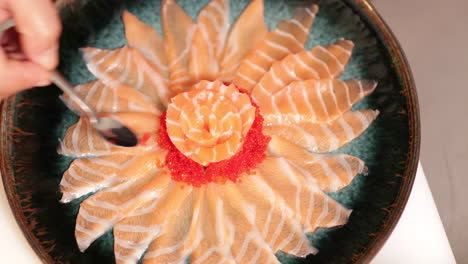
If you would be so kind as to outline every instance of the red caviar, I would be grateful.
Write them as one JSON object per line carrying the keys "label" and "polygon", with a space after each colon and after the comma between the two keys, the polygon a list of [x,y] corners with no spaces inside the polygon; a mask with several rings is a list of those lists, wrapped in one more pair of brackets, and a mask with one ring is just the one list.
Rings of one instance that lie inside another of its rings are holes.
{"label": "red caviar", "polygon": [[[236,182],[240,181],[241,174],[252,174],[257,164],[263,161],[270,137],[263,135],[262,131],[263,127],[263,118],[259,111],[259,107],[251,100],[253,105],[256,109],[255,119],[251,127],[244,140],[243,146],[239,152],[229,159],[209,164],[205,167],[189,158],[180,152],[171,141],[167,133],[166,120],[166,113],[163,113],[160,118],[160,127],[158,141],[159,146],[169,151],[166,157],[166,166],[171,171],[171,175],[173,180],[190,184],[197,187],[210,182],[223,183],[229,180]],[[240,92],[248,94],[249,93],[241,89]]]}
{"label": "red caviar", "polygon": [[140,144],[144,146],[147,145],[148,141],[151,137],[151,134],[149,133],[145,133],[140,139],[139,145]]}

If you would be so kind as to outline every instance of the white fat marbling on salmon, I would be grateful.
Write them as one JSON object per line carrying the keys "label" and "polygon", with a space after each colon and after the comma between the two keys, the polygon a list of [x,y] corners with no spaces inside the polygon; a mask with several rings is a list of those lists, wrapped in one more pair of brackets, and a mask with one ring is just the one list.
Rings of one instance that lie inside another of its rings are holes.
{"label": "white fat marbling on salmon", "polygon": [[[326,69],[326,73],[330,76],[332,76],[332,74],[328,65],[322,60],[316,57],[316,55],[312,52],[305,52],[306,56],[311,60],[319,64],[325,69]],[[322,49],[322,47],[318,46],[318,49]]]}
{"label": "white fat marbling on salmon", "polygon": [[277,28],[272,32],[274,32],[279,35],[283,37],[287,38],[291,40],[297,44],[300,45],[302,45],[303,44],[299,42],[294,35],[288,32],[286,32],[278,28]]}
{"label": "white fat marbling on salmon", "polygon": [[325,53],[333,59],[337,66],[338,65],[340,67],[341,71],[343,71],[345,66],[345,65],[342,64],[340,60],[336,57],[336,55],[328,50],[321,46],[317,46],[317,50],[318,49]]}

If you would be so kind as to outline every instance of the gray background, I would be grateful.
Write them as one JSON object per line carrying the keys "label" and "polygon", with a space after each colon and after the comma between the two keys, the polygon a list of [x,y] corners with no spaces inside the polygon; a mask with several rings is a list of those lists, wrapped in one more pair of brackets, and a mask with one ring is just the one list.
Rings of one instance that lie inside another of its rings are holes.
{"label": "gray background", "polygon": [[465,191],[468,186],[468,51],[468,0],[449,0],[445,1],[429,0],[372,0],[377,9],[391,28],[399,40],[409,60],[415,79],[419,98],[422,121],[422,138],[421,161],[451,245],[458,263],[468,263],[468,204],[468,192]]}

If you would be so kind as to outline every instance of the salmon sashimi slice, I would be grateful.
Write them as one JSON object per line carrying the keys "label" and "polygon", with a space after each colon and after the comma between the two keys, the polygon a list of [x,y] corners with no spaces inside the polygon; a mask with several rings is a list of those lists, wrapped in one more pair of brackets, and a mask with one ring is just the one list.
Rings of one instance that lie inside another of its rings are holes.
{"label": "salmon sashimi slice", "polygon": [[185,203],[180,211],[173,215],[173,217],[166,220],[167,225],[163,232],[149,247],[143,259],[143,263],[153,263],[157,264],[164,263],[184,263],[188,257],[198,245],[202,239],[205,239],[201,228],[207,223],[203,221],[205,214],[205,187],[201,187],[192,189],[191,199],[186,199]]}
{"label": "salmon sashimi slice", "polygon": [[203,239],[198,244],[194,250],[190,258],[190,263],[235,263],[230,251],[230,245],[233,239],[233,226],[225,216],[223,210],[223,202],[213,192],[211,183],[210,186],[206,186],[204,192],[205,192],[203,204],[203,215],[199,216],[202,218],[200,223],[212,223],[209,225],[204,224],[199,226],[200,230],[203,235]]}
{"label": "salmon sashimi slice", "polygon": [[186,199],[184,206],[180,210],[180,212],[175,212],[173,218],[166,220],[167,224],[163,234],[155,239],[149,248],[143,259],[143,264],[152,263],[156,264],[163,263],[185,263],[187,259],[201,240],[205,238],[201,231],[201,225],[206,225],[206,223],[202,223],[203,215],[206,205],[203,200],[204,192],[194,188],[189,198],[191,199]]}
{"label": "salmon sashimi slice", "polygon": [[164,43],[158,33],[156,29],[151,26],[146,24],[141,21],[135,16],[128,11],[124,10],[122,16],[123,21],[125,28],[125,35],[129,46],[137,49],[147,58],[155,65],[159,72],[164,78],[168,78],[168,73],[167,60],[165,52]]}
{"label": "salmon sashimi slice", "polygon": [[[188,193],[185,186],[181,189],[179,185],[180,192],[184,192],[184,196],[189,195],[184,202],[178,211],[175,211],[171,218],[165,218],[165,215],[161,215],[166,221],[165,227],[163,231],[151,244],[143,259],[143,263],[184,263],[187,258],[193,250],[193,246],[192,243],[203,238],[198,233],[196,238],[190,231],[191,224],[194,219],[196,210],[193,207],[194,203],[193,198],[197,192],[193,192],[191,189]],[[180,200],[180,195],[176,197]]]}
{"label": "salmon sashimi slice", "polygon": [[[115,86],[109,86],[98,80],[76,86],[74,90],[91,107],[97,112],[106,112],[110,113],[115,112],[145,112],[157,114],[162,113],[152,102],[150,98],[138,91],[124,84],[120,84]],[[63,94],[61,97],[67,106],[79,114],[82,114],[82,110],[67,94]]]}
{"label": "salmon sashimi slice", "polygon": [[317,80],[322,79],[332,79],[338,77],[343,71],[345,66],[349,61],[354,44],[350,41],[346,40],[340,40],[335,44],[330,45],[323,47],[317,46],[308,51],[304,51],[294,54],[290,54],[280,61],[275,61],[269,70],[260,80],[255,86],[252,91],[252,96],[255,98],[267,97],[271,96],[294,81],[300,81],[313,79]]}
{"label": "salmon sashimi slice", "polygon": [[219,81],[212,82],[204,81],[200,81],[192,90],[175,96],[168,108],[166,119],[167,130],[170,138],[179,151],[188,157],[204,166],[212,162],[216,162],[227,159],[237,153],[242,145],[241,141],[247,134],[255,118],[255,109],[252,105],[249,96],[241,93],[232,85],[227,86]]}
{"label": "salmon sashimi slice", "polygon": [[58,152],[63,155],[77,157],[103,156],[112,154],[112,145],[108,141],[101,137],[95,129],[91,125],[88,118],[82,116],[78,122],[67,129],[65,136],[61,142]]}
{"label": "salmon sashimi slice", "polygon": [[216,78],[219,71],[219,64],[218,62],[225,43],[226,36],[229,26],[229,2],[226,0],[213,0],[203,8],[198,16],[197,27],[195,31],[190,49],[189,70],[194,82],[201,80],[213,80]]}
{"label": "salmon sashimi slice", "polygon": [[[215,184],[210,184],[203,187],[205,190],[204,209],[200,216],[200,223],[212,223],[212,225],[203,224],[200,226],[203,238],[193,252],[189,261],[194,264],[211,263],[258,263],[279,264],[272,250],[264,240],[254,224],[251,208],[243,207],[240,212],[225,195],[224,190]],[[246,205],[242,202],[242,206]]]}
{"label": "salmon sashimi slice", "polygon": [[164,170],[155,170],[149,166],[145,166],[146,170],[142,170],[139,178],[119,184],[101,191],[87,199],[80,205],[80,209],[76,221],[75,236],[79,247],[82,252],[87,249],[92,242],[103,234],[113,226],[117,222],[123,219],[129,213],[151,200],[158,199],[165,191],[168,185],[171,181],[170,174]]}
{"label": "salmon sashimi slice", "polygon": [[140,155],[144,151],[159,149],[157,145],[140,146],[138,145],[134,147],[119,147],[110,143],[101,136],[98,133],[90,123],[88,117],[81,117],[77,123],[68,128],[63,139],[60,143],[58,151],[62,155],[81,158],[84,157],[93,157],[104,156],[115,154]]}
{"label": "salmon sashimi slice", "polygon": [[[280,250],[286,253],[302,257],[311,254],[317,253],[317,249],[311,246],[302,228],[299,218],[296,217],[294,212],[283,199],[274,192],[265,182],[260,179],[258,175],[248,175],[238,184],[234,184],[230,183],[223,187],[222,191],[228,201],[244,215],[251,213],[252,223],[257,227],[261,237],[270,247],[274,253]],[[251,210],[246,212],[245,210]]]}
{"label": "salmon sashimi slice", "polygon": [[336,154],[328,155],[312,153],[301,147],[279,136],[272,136],[269,145],[267,155],[273,157],[284,157],[290,164],[300,171],[305,176],[305,180],[310,184],[317,185],[323,192],[335,192],[347,186],[358,173],[367,173],[367,169],[363,161],[356,157],[344,154]]}
{"label": "salmon sashimi slice", "polygon": [[277,26],[275,30],[269,32],[261,42],[252,50],[248,53],[242,61],[236,73],[234,83],[239,87],[251,91],[262,77],[270,68],[275,61],[281,60],[287,55],[300,52],[304,49],[304,45],[308,38],[311,27],[319,8],[315,4],[310,7],[300,8],[296,9],[292,19],[281,21]]}
{"label": "salmon sashimi slice", "polygon": [[[249,97],[239,91],[235,85],[226,85],[218,80],[213,82],[201,81],[194,86],[193,87],[192,91],[200,96],[199,92],[208,91],[208,98],[211,92],[215,93],[219,93],[221,95],[220,100],[223,101],[227,101],[231,100],[233,105],[235,106],[237,110],[242,121],[242,125],[241,132],[242,136],[246,136],[251,126],[254,121],[255,115],[255,110]],[[226,115],[230,115],[232,112],[220,109],[220,111],[224,111]]]}
{"label": "salmon sashimi slice", "polygon": [[123,83],[132,87],[140,91],[144,94],[150,97],[160,110],[164,110],[167,105],[168,99],[170,95],[168,88],[168,81],[153,64],[149,62],[139,50],[125,46],[125,47],[113,50],[106,50],[90,47],[81,49],[89,70],[104,83],[110,86],[117,86]]}
{"label": "salmon sashimi slice", "polygon": [[[116,263],[136,263],[149,246],[157,244],[159,247],[152,247],[164,252],[163,248],[184,242],[189,228],[193,210],[193,190],[191,186],[184,186],[180,183],[173,182],[166,189],[160,198],[149,201],[143,206],[123,219],[114,226],[114,248],[116,259]],[[175,249],[170,252],[165,252],[174,257]],[[158,258],[153,253],[154,259]],[[149,263],[146,259],[143,263]]]}
{"label": "salmon sashimi slice", "polygon": [[170,79],[170,90],[175,94],[185,91],[193,84],[189,72],[189,49],[196,26],[192,20],[180,6],[173,0],[163,0],[161,6],[161,21],[163,30],[165,49],[169,65]]}
{"label": "salmon sashimi slice", "polygon": [[118,180],[121,182],[134,180],[163,167],[162,163],[163,164],[166,154],[164,150],[155,150],[151,151],[148,151],[140,155],[133,158],[117,175]]}
{"label": "salmon sashimi slice", "polygon": [[346,113],[341,117],[329,123],[319,124],[321,123],[303,122],[292,125],[275,125],[265,126],[263,130],[264,133],[271,136],[275,135],[280,136],[296,144],[316,153],[325,153],[336,150],[362,134],[375,119],[380,112],[377,110],[365,109]]}
{"label": "salmon sashimi slice", "polygon": [[267,124],[288,124],[301,122],[305,121],[319,123],[331,122],[350,110],[352,106],[374,91],[377,84],[375,81],[361,80],[356,80],[342,81],[338,79],[323,79],[317,80],[298,81],[293,82],[284,88],[278,91],[269,97],[255,97]]}
{"label": "salmon sashimi slice", "polygon": [[61,201],[63,203],[67,203],[75,199],[92,192],[95,192],[113,185],[118,181],[117,175],[133,158],[132,156],[121,154],[116,154],[103,157],[89,159],[85,158],[81,159],[77,159],[73,161],[68,169],[64,174],[60,183],[60,189],[63,194]]}
{"label": "salmon sashimi slice", "polygon": [[351,211],[329,197],[313,185],[307,183],[304,176],[301,172],[293,167],[284,158],[268,157],[259,166],[258,173],[262,178],[271,188],[275,192],[277,197],[281,197],[293,211],[297,220],[299,218],[305,232],[313,232],[318,227],[331,227],[344,225],[347,221]]}
{"label": "salmon sashimi slice", "polygon": [[229,82],[233,81],[236,72],[242,59],[250,51],[262,40],[268,32],[268,29],[265,23],[263,14],[264,10],[263,0],[253,0],[245,9],[237,19],[230,31],[226,42],[220,63],[220,70],[218,79]]}

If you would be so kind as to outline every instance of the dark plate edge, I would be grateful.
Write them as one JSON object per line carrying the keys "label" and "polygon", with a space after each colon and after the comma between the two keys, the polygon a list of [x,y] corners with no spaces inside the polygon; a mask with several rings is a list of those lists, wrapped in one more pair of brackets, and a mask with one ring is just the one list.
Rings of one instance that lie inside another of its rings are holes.
{"label": "dark plate edge", "polygon": [[[370,245],[352,259],[353,263],[369,263],[381,249],[393,231],[403,212],[412,189],[415,178],[419,159],[421,134],[420,127],[420,116],[415,85],[409,65],[405,55],[398,41],[393,33],[372,4],[367,0],[345,0],[365,21],[367,25],[376,31],[380,40],[385,44],[385,48],[389,54],[396,59],[396,66],[395,71],[402,76],[402,81],[405,88],[405,95],[409,102],[409,106],[410,150],[408,154],[408,165],[404,174],[402,186],[394,204],[393,209],[383,225],[382,232],[378,233],[373,241]],[[32,248],[36,254],[43,263],[53,263],[52,259],[42,248],[37,238],[27,231],[26,219],[21,215],[17,213],[21,208],[14,194],[12,174],[8,173],[12,168],[8,164],[7,160],[8,154],[6,151],[7,140],[0,138],[0,172],[9,204],[15,218],[16,222]],[[8,121],[11,116],[11,106],[15,103],[16,96],[12,96],[0,102],[0,135],[6,135]]]}
{"label": "dark plate edge", "polygon": [[[52,259],[43,249],[39,241],[31,232],[27,232],[29,229],[27,222],[23,214],[17,213],[21,211],[21,207],[13,189],[14,181],[11,167],[8,161],[9,154],[6,150],[9,143],[7,139],[0,137],[0,175],[2,179],[5,192],[10,208],[21,231],[36,254],[43,263],[53,263]],[[8,126],[11,121],[12,115],[12,107],[16,100],[16,96],[11,96],[1,101],[0,99],[0,135],[7,135],[8,130]]]}
{"label": "dark plate edge", "polygon": [[376,235],[374,240],[360,253],[353,258],[352,263],[370,263],[371,261],[382,248],[396,226],[405,208],[413,186],[416,175],[419,160],[421,136],[419,107],[415,84],[409,63],[400,44],[391,30],[373,5],[369,0],[345,0],[351,8],[361,16],[368,26],[376,32],[380,41],[386,45],[384,47],[394,60],[392,64],[396,73],[401,77],[401,81],[404,86],[404,94],[409,102],[408,114],[410,135],[409,142],[409,150],[407,160],[407,167],[402,178],[402,185],[394,203],[391,207],[394,208],[383,224],[382,230]]}

